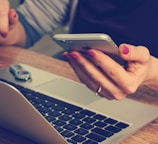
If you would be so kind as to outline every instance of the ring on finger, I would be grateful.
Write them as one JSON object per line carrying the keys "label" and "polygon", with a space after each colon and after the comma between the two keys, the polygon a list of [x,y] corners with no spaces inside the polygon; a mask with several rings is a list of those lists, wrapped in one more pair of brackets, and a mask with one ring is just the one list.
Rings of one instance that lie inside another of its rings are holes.
{"label": "ring on finger", "polygon": [[99,95],[102,90],[102,87],[99,85],[97,89],[95,94],[98,95]]}

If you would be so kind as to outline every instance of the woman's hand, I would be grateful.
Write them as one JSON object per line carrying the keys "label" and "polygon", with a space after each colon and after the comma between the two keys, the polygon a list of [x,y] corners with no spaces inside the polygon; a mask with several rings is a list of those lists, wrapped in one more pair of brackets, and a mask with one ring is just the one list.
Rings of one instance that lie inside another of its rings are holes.
{"label": "woman's hand", "polygon": [[156,73],[156,67],[158,70],[158,60],[150,55],[148,49],[142,46],[135,46],[124,44],[123,44],[119,46],[119,54],[122,59],[128,62],[127,63],[126,69],[122,66],[120,65],[108,56],[103,53],[103,52],[96,50],[92,49],[87,52],[87,53],[91,58],[92,60],[86,58],[85,56],[78,52],[74,51],[69,53],[65,53],[64,55],[82,82],[87,85],[87,87],[94,91],[95,92],[99,92],[99,95],[108,99],[121,99],[127,96],[127,95],[135,92],[139,86],[144,85],[148,85],[150,86],[158,89],[158,77]]}
{"label": "woman's hand", "polygon": [[25,43],[25,34],[24,30],[22,26],[19,22],[18,19],[18,15],[15,9],[10,9],[10,4],[8,0],[0,0],[0,45],[19,45],[23,46]]}

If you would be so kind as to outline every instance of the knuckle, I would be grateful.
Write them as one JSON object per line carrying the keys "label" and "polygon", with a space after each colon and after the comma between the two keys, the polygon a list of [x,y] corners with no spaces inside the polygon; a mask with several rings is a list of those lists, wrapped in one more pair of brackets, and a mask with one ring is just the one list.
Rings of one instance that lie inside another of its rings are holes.
{"label": "knuckle", "polygon": [[116,100],[120,100],[124,99],[127,95],[125,93],[121,93],[121,94],[116,93],[115,95],[114,93],[114,97]]}
{"label": "knuckle", "polygon": [[117,100],[121,100],[128,96],[129,95],[130,95],[136,92],[137,90],[137,88],[134,84],[133,86],[129,86],[125,88],[124,88],[118,92],[113,93],[113,97]]}
{"label": "knuckle", "polygon": [[126,95],[129,95],[135,93],[137,89],[136,86],[130,86],[126,88],[125,91],[124,91]]}
{"label": "knuckle", "polygon": [[139,46],[139,48],[143,50],[144,57],[143,55],[144,61],[148,61],[148,60],[150,57],[150,52],[148,48],[144,46]]}

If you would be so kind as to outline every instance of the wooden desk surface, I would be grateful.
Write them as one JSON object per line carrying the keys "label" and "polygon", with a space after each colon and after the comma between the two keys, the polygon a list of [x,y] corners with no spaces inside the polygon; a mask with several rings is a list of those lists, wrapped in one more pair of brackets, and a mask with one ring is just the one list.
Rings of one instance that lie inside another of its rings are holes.
{"label": "wooden desk surface", "polygon": [[[61,75],[74,80],[79,81],[70,66],[65,62],[40,54],[36,53],[32,51],[19,48],[11,47],[0,47],[0,69],[4,68],[14,63],[21,63],[30,65],[47,71]],[[131,136],[124,140],[121,144],[158,144],[158,117],[157,119],[147,125],[143,128],[138,131]],[[151,105],[157,106],[158,108],[158,92],[150,89],[147,87],[141,87],[136,93],[128,97]],[[17,135],[1,128],[0,129],[0,144],[36,144],[32,142],[31,141]]]}

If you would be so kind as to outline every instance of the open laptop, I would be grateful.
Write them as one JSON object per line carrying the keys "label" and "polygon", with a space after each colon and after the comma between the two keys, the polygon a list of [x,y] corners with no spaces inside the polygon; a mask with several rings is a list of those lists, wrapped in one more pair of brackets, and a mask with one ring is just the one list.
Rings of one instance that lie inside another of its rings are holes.
{"label": "open laptop", "polygon": [[[107,144],[114,144],[118,143],[151,121],[158,117],[158,108],[151,106],[126,98],[120,101],[109,101],[96,95],[85,86],[69,79],[26,65],[21,64],[25,69],[31,72],[32,81],[24,82],[16,80],[10,72],[8,68],[0,71],[0,125],[17,133],[33,140],[41,144],[63,144],[70,143],[75,144],[79,143],[86,144],[96,144],[100,143]],[[34,90],[32,95],[32,90]]]}

